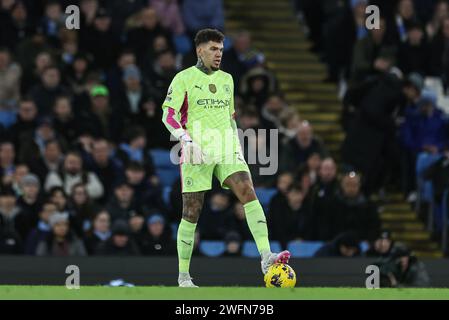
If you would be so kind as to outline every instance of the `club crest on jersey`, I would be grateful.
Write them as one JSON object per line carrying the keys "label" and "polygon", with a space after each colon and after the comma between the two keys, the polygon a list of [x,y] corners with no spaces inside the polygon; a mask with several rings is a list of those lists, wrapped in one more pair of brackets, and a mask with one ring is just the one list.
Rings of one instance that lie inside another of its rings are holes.
{"label": "club crest on jersey", "polygon": [[231,94],[231,90],[229,85],[225,84],[223,87],[224,91],[227,95],[230,95]]}
{"label": "club crest on jersey", "polygon": [[213,84],[209,84],[209,89],[211,93],[216,93],[217,90],[215,85]]}

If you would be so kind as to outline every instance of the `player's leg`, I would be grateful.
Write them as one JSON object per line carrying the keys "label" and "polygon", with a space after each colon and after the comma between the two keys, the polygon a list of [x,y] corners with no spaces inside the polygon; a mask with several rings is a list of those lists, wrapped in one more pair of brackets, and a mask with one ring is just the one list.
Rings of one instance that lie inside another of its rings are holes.
{"label": "player's leg", "polygon": [[259,252],[262,258],[262,272],[266,273],[270,265],[277,262],[282,263],[288,263],[291,254],[287,251],[284,251],[280,253],[271,253],[269,241],[266,217],[262,207],[256,195],[250,175],[248,171],[237,171],[229,175],[223,182],[223,184],[230,188],[243,205],[247,222],[250,230],[256,243]]}
{"label": "player's leg", "polygon": [[208,165],[201,165],[181,164],[181,171],[182,196],[183,204],[182,218],[178,228],[177,239],[177,245],[179,268],[179,273],[178,282],[180,287],[197,287],[192,283],[189,271],[190,263],[194,245],[194,236],[197,224],[203,205],[205,191],[211,189],[212,177],[214,166]]}

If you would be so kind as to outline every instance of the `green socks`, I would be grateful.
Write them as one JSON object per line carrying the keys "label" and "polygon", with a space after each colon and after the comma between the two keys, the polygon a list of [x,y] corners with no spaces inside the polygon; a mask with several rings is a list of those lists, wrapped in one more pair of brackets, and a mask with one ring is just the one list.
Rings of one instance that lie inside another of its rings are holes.
{"label": "green socks", "polygon": [[255,241],[259,252],[261,254],[265,252],[270,252],[270,246],[268,236],[268,231],[266,219],[264,212],[259,200],[254,200],[244,205],[244,209],[246,217],[247,222],[250,230]]}
{"label": "green socks", "polygon": [[194,236],[197,223],[192,223],[182,218],[178,228],[177,239],[177,248],[179,264],[179,273],[189,273],[189,267],[194,245]]}

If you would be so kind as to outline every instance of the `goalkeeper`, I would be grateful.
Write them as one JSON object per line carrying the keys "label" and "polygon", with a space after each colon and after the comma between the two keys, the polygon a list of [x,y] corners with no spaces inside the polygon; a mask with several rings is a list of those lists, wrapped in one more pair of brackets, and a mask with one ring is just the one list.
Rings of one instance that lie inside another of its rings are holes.
{"label": "goalkeeper", "polygon": [[195,287],[190,276],[189,269],[192,254],[195,230],[203,204],[205,192],[211,189],[213,174],[217,177],[222,187],[231,189],[244,207],[247,222],[261,256],[261,267],[264,274],[273,263],[288,263],[290,252],[272,253],[270,249],[266,219],[261,205],[256,196],[248,167],[243,157],[235,122],[233,80],[231,75],[219,69],[223,52],[224,35],[216,29],[203,29],[196,34],[195,43],[198,60],[197,64],[178,73],[172,81],[163,105],[163,122],[173,136],[181,142],[181,176],[183,207],[182,217],[177,234],[177,247],[179,263],[179,272],[178,283],[180,287]]}

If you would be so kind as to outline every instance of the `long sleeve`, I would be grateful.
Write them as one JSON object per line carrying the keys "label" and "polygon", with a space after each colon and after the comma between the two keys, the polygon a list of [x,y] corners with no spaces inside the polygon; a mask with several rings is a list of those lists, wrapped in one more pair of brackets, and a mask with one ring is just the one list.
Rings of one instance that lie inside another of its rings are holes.
{"label": "long sleeve", "polygon": [[181,113],[182,109],[187,103],[187,93],[185,87],[184,82],[181,76],[177,74],[170,84],[165,100],[162,106],[163,112],[162,121],[166,127],[175,138],[179,140],[180,136],[185,133],[185,129],[184,129],[182,124],[183,120]]}

